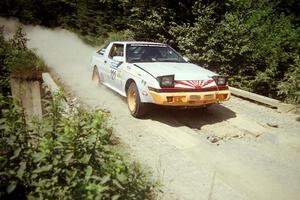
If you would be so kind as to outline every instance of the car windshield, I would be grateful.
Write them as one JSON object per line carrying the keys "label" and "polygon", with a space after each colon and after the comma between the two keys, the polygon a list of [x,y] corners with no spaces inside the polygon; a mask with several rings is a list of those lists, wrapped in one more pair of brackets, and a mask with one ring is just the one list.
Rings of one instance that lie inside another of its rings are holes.
{"label": "car windshield", "polygon": [[127,44],[126,49],[126,61],[130,63],[139,62],[186,62],[177,52],[168,46],[163,44]]}

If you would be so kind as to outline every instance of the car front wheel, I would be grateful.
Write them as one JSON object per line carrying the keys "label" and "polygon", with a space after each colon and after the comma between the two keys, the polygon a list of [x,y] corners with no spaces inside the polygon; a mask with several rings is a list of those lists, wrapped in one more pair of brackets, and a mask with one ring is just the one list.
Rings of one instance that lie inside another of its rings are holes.
{"label": "car front wheel", "polygon": [[133,82],[132,82],[129,87],[127,91],[127,99],[128,107],[130,111],[131,115],[137,118],[142,117],[147,111],[147,104],[141,102],[138,90],[136,84]]}

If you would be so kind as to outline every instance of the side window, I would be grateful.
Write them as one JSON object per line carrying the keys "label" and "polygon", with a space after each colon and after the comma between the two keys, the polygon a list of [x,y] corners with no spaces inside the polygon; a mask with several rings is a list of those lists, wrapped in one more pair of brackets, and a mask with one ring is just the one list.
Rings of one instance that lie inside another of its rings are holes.
{"label": "side window", "polygon": [[123,56],[124,54],[124,45],[122,44],[113,44],[113,45],[109,54],[109,58],[113,58],[115,56]]}
{"label": "side window", "polygon": [[167,48],[160,48],[159,50],[161,54],[163,57],[164,58],[177,58],[176,54],[174,54],[174,53],[171,49]]}

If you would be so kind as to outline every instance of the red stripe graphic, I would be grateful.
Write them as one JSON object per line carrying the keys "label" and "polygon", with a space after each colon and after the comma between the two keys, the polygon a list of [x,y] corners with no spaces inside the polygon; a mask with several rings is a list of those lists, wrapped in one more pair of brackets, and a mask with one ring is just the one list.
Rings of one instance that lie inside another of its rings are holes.
{"label": "red stripe graphic", "polygon": [[178,81],[177,79],[175,86],[175,88],[183,88],[179,85],[186,86],[189,88],[193,89],[193,88],[197,89],[201,89],[205,87],[206,88],[213,88],[218,87],[215,84],[210,86],[206,87],[205,86],[210,84],[215,81],[211,80],[196,80],[182,81]]}

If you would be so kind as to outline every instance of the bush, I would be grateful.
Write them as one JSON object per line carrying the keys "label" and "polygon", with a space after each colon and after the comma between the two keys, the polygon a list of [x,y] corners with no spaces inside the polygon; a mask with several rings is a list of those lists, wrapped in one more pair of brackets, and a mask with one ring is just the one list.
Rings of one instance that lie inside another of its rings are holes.
{"label": "bush", "polygon": [[19,26],[16,32],[11,40],[9,40],[8,44],[7,53],[4,62],[5,65],[14,76],[24,77],[25,78],[31,74],[36,74],[46,70],[46,65],[43,60],[36,55],[32,50],[28,49],[26,45],[28,40],[21,26]]}
{"label": "bush", "polygon": [[118,32],[113,32],[109,33],[107,38],[106,38],[104,42],[104,46],[108,45],[110,42],[117,41],[131,41],[135,39],[133,39],[134,35],[133,37],[133,32],[129,30],[126,30]]}
{"label": "bush", "polygon": [[9,80],[8,78],[10,73],[8,68],[5,63],[5,61],[9,53],[10,48],[9,44],[5,41],[3,34],[3,29],[4,28],[0,27],[0,94],[5,95],[6,95],[10,94],[10,89]]}
{"label": "bush", "polygon": [[276,12],[276,4],[272,1],[258,1],[237,0],[233,1],[228,1],[225,5],[227,12],[219,13],[220,3],[215,3],[207,4],[197,0],[193,8],[195,19],[195,23],[185,23],[182,25],[175,25],[170,28],[170,32],[181,51],[185,53],[191,60],[218,72],[230,76],[230,85],[246,90],[274,98],[288,101],[297,98],[296,93],[292,92],[280,91],[284,88],[282,84],[289,85],[287,75],[295,72],[296,62],[296,55],[299,55],[299,47],[300,29],[292,22],[292,17]]}
{"label": "bush", "polygon": [[157,8],[150,11],[146,15],[142,20],[140,19],[141,15],[145,15],[145,13],[141,13],[141,10],[137,9],[133,11],[132,17],[136,18],[132,24],[130,24],[130,28],[134,34],[133,37],[137,40],[144,41],[161,42],[165,42],[167,41],[166,36],[168,36],[168,29],[169,25],[173,20],[175,14],[170,11],[169,9],[162,7],[161,8]]}
{"label": "bush", "polygon": [[25,80],[39,80],[41,77],[41,73],[46,70],[47,67],[44,61],[40,58],[31,50],[26,47],[26,44],[28,40],[25,33],[23,31],[20,25],[17,30],[12,39],[8,41],[4,40],[3,32],[4,31],[0,30],[0,72],[1,72],[0,79],[1,92],[7,93],[9,89],[9,76],[20,79]]}
{"label": "bush", "polygon": [[300,61],[299,54],[296,58],[295,64],[287,71],[285,75],[283,80],[279,83],[278,87],[279,91],[279,95],[283,95],[287,102],[292,103],[300,104]]}
{"label": "bush", "polygon": [[79,109],[74,109],[68,116],[63,110],[58,99],[49,102],[46,111],[46,115],[42,122],[35,122],[30,130],[26,125],[22,112],[19,108],[12,106],[11,102],[2,99],[0,107],[7,109],[2,109],[3,117],[0,122],[0,133],[1,137],[0,142],[0,198],[39,199],[154,199],[156,186],[154,182],[149,181],[147,173],[144,172],[137,163],[129,163],[124,156],[119,153],[112,144],[111,135],[112,133],[110,129],[106,128],[106,114],[100,111],[92,113],[88,113]]}
{"label": "bush", "polygon": [[10,97],[10,91],[8,79],[11,74],[15,77],[26,79],[36,78],[45,66],[44,62],[31,51],[26,48],[26,38],[20,27],[13,39],[6,43],[1,33],[0,37],[0,61],[1,69],[0,84],[1,88],[0,101],[0,199],[128,199],[154,199],[156,195],[156,183],[149,180],[149,175],[137,163],[127,161],[126,157],[120,153],[112,143],[112,131],[106,125],[107,116],[104,112],[98,111],[91,113],[73,107],[70,112],[66,113],[60,103],[62,95],[55,96],[54,100],[46,101],[45,115],[42,121],[35,121],[29,128],[25,121],[24,109],[16,106]]}

